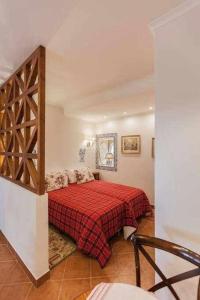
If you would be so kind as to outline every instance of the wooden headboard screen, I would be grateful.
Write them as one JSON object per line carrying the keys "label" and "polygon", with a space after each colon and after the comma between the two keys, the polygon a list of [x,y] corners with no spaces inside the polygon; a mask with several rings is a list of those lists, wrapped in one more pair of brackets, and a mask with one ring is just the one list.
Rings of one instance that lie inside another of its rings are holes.
{"label": "wooden headboard screen", "polygon": [[40,46],[0,88],[0,176],[31,191],[40,195],[44,194],[45,188],[44,180],[45,176],[45,48]]}

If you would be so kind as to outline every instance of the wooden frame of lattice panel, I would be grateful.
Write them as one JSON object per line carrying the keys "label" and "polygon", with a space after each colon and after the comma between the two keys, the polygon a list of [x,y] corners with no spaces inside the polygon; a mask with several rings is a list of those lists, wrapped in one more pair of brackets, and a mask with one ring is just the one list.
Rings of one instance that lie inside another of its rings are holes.
{"label": "wooden frame of lattice panel", "polygon": [[40,195],[44,194],[45,190],[45,103],[45,48],[40,46],[0,88],[0,176],[31,191]]}

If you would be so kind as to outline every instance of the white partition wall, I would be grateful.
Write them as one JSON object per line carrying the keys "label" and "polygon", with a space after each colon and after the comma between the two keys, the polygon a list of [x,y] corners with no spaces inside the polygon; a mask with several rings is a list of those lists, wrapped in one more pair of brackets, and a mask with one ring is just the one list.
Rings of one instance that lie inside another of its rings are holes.
{"label": "white partition wall", "polygon": [[[156,69],[156,165],[155,169],[156,175],[156,198],[155,202],[156,210],[156,235],[162,238],[178,243],[200,253],[200,140],[200,1],[194,1],[190,0],[167,15],[153,23],[152,25],[155,36],[155,49],[156,53],[155,57]],[[166,274],[171,275],[191,268],[191,264],[184,264],[180,259],[171,257],[172,256],[157,253],[156,259]],[[192,280],[174,285],[179,293],[182,300],[196,299],[197,280]],[[168,292],[166,288],[160,294],[160,299],[174,299]]]}
{"label": "white partition wall", "polygon": [[48,206],[47,195],[40,196],[27,190],[0,177],[0,229],[6,237],[9,242],[15,250],[32,275],[37,280],[49,271],[48,256]]}

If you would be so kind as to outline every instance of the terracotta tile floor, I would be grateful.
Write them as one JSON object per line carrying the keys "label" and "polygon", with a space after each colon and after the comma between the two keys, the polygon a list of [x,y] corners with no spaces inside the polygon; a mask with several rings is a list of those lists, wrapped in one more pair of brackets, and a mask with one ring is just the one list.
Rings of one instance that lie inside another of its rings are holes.
{"label": "terracotta tile floor", "polygon": [[[16,260],[11,250],[1,235],[0,236],[0,300],[69,300],[90,289],[100,282],[121,282],[135,284],[135,278],[133,250],[130,242],[124,240],[122,235],[115,237],[111,241],[112,250],[113,254],[107,266],[103,269],[100,268],[98,263],[93,259],[86,256],[77,251],[52,270],[50,280],[48,281],[39,288],[34,287],[20,265]],[[147,288],[154,284],[154,274],[152,270],[144,260],[142,260],[142,287]],[[154,219],[151,217],[141,218],[138,232],[142,234],[154,235]],[[153,250],[150,255],[154,255]]]}

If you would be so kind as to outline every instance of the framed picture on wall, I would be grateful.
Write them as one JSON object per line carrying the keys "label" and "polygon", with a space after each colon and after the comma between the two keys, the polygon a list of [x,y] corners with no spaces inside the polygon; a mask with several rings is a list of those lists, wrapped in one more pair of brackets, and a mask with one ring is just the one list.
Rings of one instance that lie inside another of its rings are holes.
{"label": "framed picture on wall", "polygon": [[121,139],[121,150],[122,154],[140,154],[141,152],[141,139],[140,135],[129,135],[127,136],[122,136]]}
{"label": "framed picture on wall", "polygon": [[152,158],[155,158],[155,138],[152,138]]}

